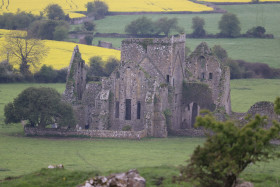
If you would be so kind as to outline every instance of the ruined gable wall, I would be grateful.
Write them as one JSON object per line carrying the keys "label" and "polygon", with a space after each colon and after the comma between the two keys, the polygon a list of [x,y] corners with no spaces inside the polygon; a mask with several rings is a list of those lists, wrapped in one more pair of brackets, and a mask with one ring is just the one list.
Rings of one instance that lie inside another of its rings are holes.
{"label": "ruined gable wall", "polygon": [[74,103],[82,99],[82,96],[84,91],[86,87],[86,74],[85,63],[83,59],[81,57],[78,46],[77,45],[74,49],[70,63],[68,70],[67,76],[66,89],[63,96],[64,100],[65,100],[70,103]]}
{"label": "ruined gable wall", "polygon": [[190,56],[187,60],[185,73],[186,73],[187,80],[193,82],[198,81],[207,84],[211,88],[212,92],[212,97],[217,107],[223,107],[228,115],[231,111],[230,94],[230,75],[229,68],[221,64],[218,59],[214,56],[209,48],[206,43],[201,43],[196,49]]}

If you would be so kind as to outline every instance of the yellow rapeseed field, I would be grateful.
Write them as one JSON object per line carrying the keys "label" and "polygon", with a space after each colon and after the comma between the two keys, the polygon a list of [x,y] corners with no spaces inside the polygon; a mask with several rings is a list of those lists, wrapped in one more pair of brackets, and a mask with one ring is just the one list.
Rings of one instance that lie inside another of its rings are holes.
{"label": "yellow rapeseed field", "polygon": [[78,45],[83,58],[87,64],[89,62],[89,58],[95,56],[101,56],[103,60],[105,60],[111,57],[115,58],[120,59],[120,51],[116,50],[103,48],[94,46],[90,46],[81,44],[77,44],[69,42],[65,42],[55,41],[45,40],[45,44],[49,49],[48,56],[42,60],[41,65],[45,64],[53,66],[53,68],[58,69],[64,68],[69,66],[69,64],[75,46]]}
{"label": "yellow rapeseed field", "polygon": [[[252,2],[252,0],[197,0],[200,1],[212,2],[216,2],[231,3],[245,3]],[[280,0],[258,0],[261,2],[269,2],[280,1]]]}
{"label": "yellow rapeseed field", "polygon": [[[176,11],[190,11],[194,12],[207,11],[212,11],[213,9],[204,5],[195,3],[188,0],[128,0],[102,0],[107,3],[109,7],[109,11],[116,12],[140,12],[144,11],[149,12],[159,12],[163,11],[165,12]],[[74,12],[77,11],[86,11],[85,4],[94,0],[3,0],[0,3],[0,13],[7,12],[16,12],[18,9],[36,14],[38,14],[43,11],[46,6],[53,3],[58,4],[63,8],[66,13],[69,13],[70,17],[81,17],[84,15]]]}
{"label": "yellow rapeseed field", "polygon": [[[40,64],[36,70],[32,68],[32,72],[39,70],[40,67],[45,64],[46,65],[51,66],[55,69],[59,69],[63,68],[68,67],[70,62],[73,51],[75,46],[78,45],[83,58],[88,65],[89,61],[89,57],[90,58],[94,56],[98,56],[102,57],[103,61],[111,57],[118,59],[120,59],[120,51],[116,50],[103,48],[99,47],[86,45],[67,42],[58,41],[44,40],[45,45],[47,46],[48,50],[47,56],[41,60]],[[10,32],[9,30],[0,29],[0,39],[0,43],[4,43],[4,37],[1,37]],[[4,56],[1,56],[0,61],[2,61],[6,59],[6,55],[2,55]],[[0,45],[0,52],[2,47]],[[16,31],[19,32],[25,32],[23,31]],[[14,67],[17,68],[16,64]]]}

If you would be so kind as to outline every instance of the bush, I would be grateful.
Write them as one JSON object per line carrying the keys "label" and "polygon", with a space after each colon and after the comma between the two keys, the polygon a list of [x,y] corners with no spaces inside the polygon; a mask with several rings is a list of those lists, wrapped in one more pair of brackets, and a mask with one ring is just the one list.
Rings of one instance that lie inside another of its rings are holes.
{"label": "bush", "polygon": [[62,83],[66,82],[67,72],[68,71],[67,68],[66,68],[59,70],[55,70],[50,66],[43,65],[39,71],[34,74],[34,78],[36,82],[43,83],[55,83],[59,82]]}
{"label": "bush", "polygon": [[39,20],[43,17],[33,15],[33,14],[25,12],[18,11],[17,13],[4,13],[1,15],[0,16],[0,28],[3,29],[15,30],[20,29],[24,29],[28,28],[31,24],[33,22],[37,20]]}
{"label": "bush", "polygon": [[4,109],[5,119],[5,123],[15,123],[21,120],[27,120],[29,125],[36,127],[43,128],[50,124],[57,123],[61,126],[75,126],[75,120],[72,108],[71,106],[61,101],[61,97],[59,93],[55,90],[51,88],[46,88],[42,87],[40,88],[36,88],[30,87],[21,92],[14,100],[13,102],[7,104]]}
{"label": "bush", "polygon": [[87,45],[92,45],[93,37],[92,35],[88,35],[84,37],[84,41],[85,40]]}
{"label": "bush", "polygon": [[92,22],[87,21],[83,23],[83,28],[87,31],[94,31],[95,27],[95,24]]}
{"label": "bush", "polygon": [[42,39],[53,40],[53,39],[62,40],[66,38],[68,33],[69,24],[68,23],[64,21],[50,20],[39,20],[41,21],[36,21],[32,23],[28,29],[28,36],[31,37]]}
{"label": "bush", "polygon": [[265,28],[261,26],[256,26],[258,27],[254,27],[250,29],[246,32],[246,35],[249,37],[264,38],[265,36],[265,32],[266,32]]}
{"label": "bush", "polygon": [[[280,124],[276,122],[274,124],[270,129],[265,129],[263,128],[266,123],[266,117],[262,117],[258,115],[248,123],[242,127],[237,127],[232,121],[222,122],[217,122],[212,115],[208,113],[204,117],[200,116],[196,119],[196,127],[202,127],[213,132],[212,136],[207,136],[207,139],[203,146],[196,147],[189,161],[189,164],[181,169],[181,175],[180,180],[197,182],[195,186],[208,187],[230,187],[234,186],[241,172],[245,170],[248,165],[256,163],[258,161],[266,161],[272,158],[280,157],[280,155],[270,143],[272,139],[279,137],[280,128]],[[278,105],[275,101],[275,108],[279,110],[279,99],[278,100]]]}

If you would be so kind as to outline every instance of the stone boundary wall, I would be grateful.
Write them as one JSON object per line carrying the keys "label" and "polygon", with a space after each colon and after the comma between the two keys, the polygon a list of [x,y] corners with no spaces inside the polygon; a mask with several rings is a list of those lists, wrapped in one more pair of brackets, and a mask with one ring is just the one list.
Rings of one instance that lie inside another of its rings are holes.
{"label": "stone boundary wall", "polygon": [[126,139],[141,139],[147,136],[147,132],[146,130],[138,131],[121,131],[101,130],[72,130],[47,128],[48,129],[41,129],[30,127],[24,127],[24,132],[26,136],[60,136],[64,137],[75,136],[86,136],[94,138],[107,138]]}
{"label": "stone boundary wall", "polygon": [[181,130],[172,130],[172,132],[170,132],[170,135],[180,136],[195,137],[204,137],[206,136],[205,133],[210,133],[210,132],[203,129],[183,129]]}

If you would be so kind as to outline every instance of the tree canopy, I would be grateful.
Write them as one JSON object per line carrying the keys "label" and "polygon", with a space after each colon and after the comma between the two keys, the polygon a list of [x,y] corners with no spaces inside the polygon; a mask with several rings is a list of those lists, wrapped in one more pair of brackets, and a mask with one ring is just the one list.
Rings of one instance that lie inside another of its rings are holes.
{"label": "tree canopy", "polygon": [[[197,117],[196,122],[196,127],[202,127],[213,132],[213,135],[209,135],[203,146],[196,147],[189,161],[189,164],[181,170],[182,175],[181,180],[191,181],[195,181],[200,184],[196,186],[207,187],[232,187],[236,182],[239,175],[249,164],[253,164],[259,161],[266,161],[275,157],[279,157],[279,153],[276,151],[274,146],[270,144],[270,140],[277,138],[279,138],[280,126],[279,122],[274,122],[273,126],[266,130],[263,125],[266,125],[266,116],[261,117],[260,115],[256,115],[255,118],[250,120],[246,125],[239,127],[231,121],[222,122],[216,121],[214,117],[209,113],[205,113],[204,116]],[[275,102],[275,110],[279,115],[280,111],[280,97]]]}
{"label": "tree canopy", "polygon": [[57,4],[51,4],[47,6],[44,11],[45,11],[48,18],[48,19],[55,20],[64,20],[65,18],[65,14],[61,6]]}
{"label": "tree canopy", "polygon": [[43,128],[50,124],[57,123],[61,126],[75,126],[75,119],[73,113],[72,106],[68,104],[61,101],[61,96],[57,91],[52,88],[48,88],[44,87],[38,88],[30,87],[21,92],[14,100],[14,101],[7,104],[4,109],[5,119],[5,123],[14,123],[19,122],[22,120],[27,120],[29,125],[36,127]]}
{"label": "tree canopy", "polygon": [[161,18],[155,21],[153,21],[150,19],[144,16],[133,21],[125,27],[125,32],[136,35],[158,35],[162,33],[167,36],[169,35],[171,31],[178,31],[176,32],[181,33],[183,32],[183,28],[179,27],[178,24],[178,20],[177,18],[173,18],[169,19],[166,17]]}
{"label": "tree canopy", "polygon": [[221,17],[221,21],[220,19],[219,24],[220,34],[225,37],[238,37],[240,34],[240,30],[241,30],[240,26],[240,22],[236,15],[231,13],[226,13]]}
{"label": "tree canopy", "polygon": [[200,37],[204,37],[206,35],[206,31],[204,29],[205,22],[204,19],[197,16],[193,18],[192,21],[192,30],[193,28],[192,36],[195,37],[199,38]]}
{"label": "tree canopy", "polygon": [[101,19],[105,17],[108,12],[108,6],[105,2],[97,0],[96,0],[92,2],[88,2],[86,5],[87,11],[87,15],[92,15],[96,18],[94,19]]}

